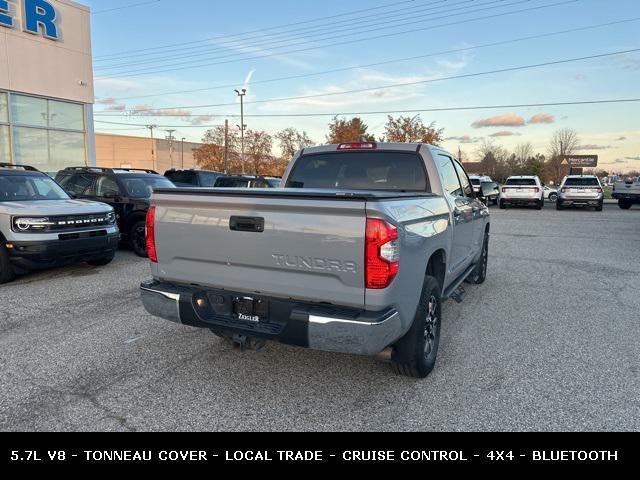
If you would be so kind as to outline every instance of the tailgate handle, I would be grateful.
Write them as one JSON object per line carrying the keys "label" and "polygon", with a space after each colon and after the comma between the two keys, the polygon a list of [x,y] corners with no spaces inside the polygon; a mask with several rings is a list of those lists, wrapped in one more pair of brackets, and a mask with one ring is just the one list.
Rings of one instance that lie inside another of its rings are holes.
{"label": "tailgate handle", "polygon": [[246,217],[232,216],[230,219],[230,228],[232,231],[255,232],[260,233],[264,232],[264,218],[260,217]]}

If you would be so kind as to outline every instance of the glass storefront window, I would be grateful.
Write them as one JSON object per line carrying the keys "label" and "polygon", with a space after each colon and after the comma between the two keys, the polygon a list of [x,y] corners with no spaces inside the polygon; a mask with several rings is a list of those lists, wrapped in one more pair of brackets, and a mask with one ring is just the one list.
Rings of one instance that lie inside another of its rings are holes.
{"label": "glass storefront window", "polygon": [[5,92],[0,92],[0,161],[33,166],[46,173],[54,173],[63,168],[70,166],[81,166],[86,164],[86,148],[84,106],[80,104]]}
{"label": "glass storefront window", "polygon": [[8,115],[7,94],[4,92],[0,92],[0,123],[8,123]]}
{"label": "glass storefront window", "polygon": [[84,131],[84,126],[83,109],[82,105],[50,100],[49,103],[49,128],[56,129],[75,130]]}
{"label": "glass storefront window", "polygon": [[14,159],[14,164],[23,164],[33,166],[45,172],[53,171],[49,167],[48,136],[48,131],[36,128],[14,127],[13,131]]}
{"label": "glass storefront window", "polygon": [[47,128],[48,122],[47,99],[11,94],[11,109],[12,123],[18,125]]}
{"label": "glass storefront window", "polygon": [[49,141],[50,149],[49,156],[48,171],[56,172],[66,167],[73,166],[81,166],[85,165],[85,136],[83,133],[56,131],[50,130],[49,133]]}
{"label": "glass storefront window", "polygon": [[9,127],[7,126],[0,125],[0,163],[10,163],[10,148],[9,131]]}

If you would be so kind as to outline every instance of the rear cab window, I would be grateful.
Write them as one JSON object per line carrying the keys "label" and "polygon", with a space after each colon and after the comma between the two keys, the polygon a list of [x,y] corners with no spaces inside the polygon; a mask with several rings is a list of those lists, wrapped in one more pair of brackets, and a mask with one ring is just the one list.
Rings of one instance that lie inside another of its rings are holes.
{"label": "rear cab window", "polygon": [[506,183],[504,184],[507,186],[531,186],[535,187],[538,186],[535,179],[515,179],[511,178],[513,179],[508,179]]}
{"label": "rear cab window", "polygon": [[291,188],[343,190],[363,190],[409,192],[429,192],[430,187],[422,158],[418,153],[386,151],[371,151],[361,152],[351,151],[349,152],[333,152],[309,154],[298,159],[288,180],[286,187]]}
{"label": "rear cab window", "polygon": [[570,178],[566,180],[564,187],[599,187],[601,186],[597,178]]}
{"label": "rear cab window", "polygon": [[198,181],[197,176],[195,172],[185,171],[175,171],[173,172],[167,172],[165,176],[175,184],[178,185],[189,185],[198,186]]}
{"label": "rear cab window", "polygon": [[215,184],[215,187],[220,188],[249,188],[250,184],[250,179],[234,178],[226,178],[220,177],[222,178],[218,178]]}

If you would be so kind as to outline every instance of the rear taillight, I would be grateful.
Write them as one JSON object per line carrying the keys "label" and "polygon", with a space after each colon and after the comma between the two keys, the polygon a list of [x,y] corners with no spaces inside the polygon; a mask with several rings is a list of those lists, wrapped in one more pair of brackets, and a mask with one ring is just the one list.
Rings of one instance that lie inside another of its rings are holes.
{"label": "rear taillight", "polygon": [[596,191],[597,189],[597,193],[603,193],[603,189],[601,188],[597,188]]}
{"label": "rear taillight", "polygon": [[351,143],[343,143],[338,146],[338,150],[373,150],[377,149],[377,143],[373,142],[355,142]]}
{"label": "rear taillight", "polygon": [[561,191],[561,193],[566,193],[567,191],[567,189],[566,188],[562,188]]}
{"label": "rear taillight", "polygon": [[146,242],[147,252],[149,260],[153,263],[158,263],[157,253],[156,249],[155,238],[155,215],[156,207],[150,207],[147,213],[146,222]]}
{"label": "rear taillight", "polygon": [[366,273],[366,289],[384,289],[388,287],[399,272],[399,250],[398,233],[397,228],[382,220],[376,219],[368,219],[366,226],[366,245],[365,249]]}
{"label": "rear taillight", "polygon": [[506,193],[507,189],[503,187],[502,189],[502,193]]}
{"label": "rear taillight", "polygon": [[537,193],[541,192],[540,191],[540,190],[537,186],[535,189],[534,187],[534,192]]}

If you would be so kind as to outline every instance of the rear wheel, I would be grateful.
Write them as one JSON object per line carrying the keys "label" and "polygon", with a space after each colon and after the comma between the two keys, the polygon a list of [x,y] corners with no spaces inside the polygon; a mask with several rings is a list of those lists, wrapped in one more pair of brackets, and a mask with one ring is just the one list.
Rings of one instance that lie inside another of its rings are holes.
{"label": "rear wheel", "polygon": [[603,210],[603,205],[602,203],[598,205],[595,209],[596,212],[602,212]]}
{"label": "rear wheel", "polygon": [[619,207],[624,210],[628,210],[631,208],[632,204],[629,202],[625,200],[619,200]]}
{"label": "rear wheel", "polygon": [[483,284],[486,279],[488,264],[489,238],[490,238],[488,234],[485,234],[482,250],[481,256],[474,270],[469,277],[469,283],[476,284]]}
{"label": "rear wheel", "polygon": [[536,203],[536,209],[538,210],[542,210],[544,206],[544,199],[540,200]]}
{"label": "rear wheel", "polygon": [[551,193],[549,196],[549,200],[552,202],[556,202],[558,200],[558,196],[557,193]]}
{"label": "rear wheel", "polygon": [[143,219],[135,223],[132,227],[130,233],[130,240],[134,253],[139,256],[143,258],[147,258],[146,239],[146,223]]}
{"label": "rear wheel", "polygon": [[499,203],[499,208],[504,210],[505,208],[506,210],[506,205],[504,201],[505,200],[500,200]]}
{"label": "rear wheel", "polygon": [[564,209],[564,208],[561,203],[562,202],[557,201],[556,204],[556,209],[559,211]]}
{"label": "rear wheel", "polygon": [[392,360],[394,368],[398,374],[415,378],[425,378],[430,374],[435,366],[439,345],[441,326],[441,288],[438,281],[434,277],[426,276],[420,301],[412,326],[408,333],[394,346]]}
{"label": "rear wheel", "polygon": [[4,245],[0,245],[0,284],[7,283],[14,279],[15,275],[13,268],[10,261],[8,253]]}

